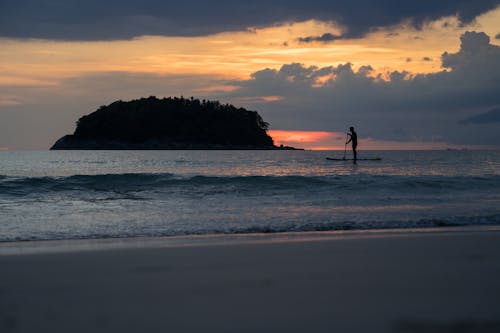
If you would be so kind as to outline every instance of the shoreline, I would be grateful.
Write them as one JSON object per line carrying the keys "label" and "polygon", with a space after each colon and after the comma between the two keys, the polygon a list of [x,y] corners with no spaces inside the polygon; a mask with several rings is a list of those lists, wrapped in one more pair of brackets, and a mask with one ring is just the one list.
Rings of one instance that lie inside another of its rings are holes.
{"label": "shoreline", "polygon": [[206,234],[200,235],[196,234],[192,235],[164,236],[93,238],[75,239],[31,240],[10,241],[0,242],[0,256],[38,254],[62,253],[69,252],[141,249],[211,246],[257,244],[329,241],[333,241],[345,239],[355,239],[400,237],[432,235],[452,235],[464,233],[500,232],[500,225],[466,225],[464,226],[447,226],[416,228],[361,229],[345,230],[317,231],[302,231],[267,233]]}

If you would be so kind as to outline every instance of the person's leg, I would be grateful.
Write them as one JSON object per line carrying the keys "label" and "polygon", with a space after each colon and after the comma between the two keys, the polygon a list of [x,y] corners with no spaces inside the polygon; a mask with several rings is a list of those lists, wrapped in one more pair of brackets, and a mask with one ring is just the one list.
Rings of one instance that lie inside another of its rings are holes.
{"label": "person's leg", "polygon": [[357,157],[357,153],[356,148],[358,147],[354,146],[353,147],[354,162],[355,163],[356,163]]}

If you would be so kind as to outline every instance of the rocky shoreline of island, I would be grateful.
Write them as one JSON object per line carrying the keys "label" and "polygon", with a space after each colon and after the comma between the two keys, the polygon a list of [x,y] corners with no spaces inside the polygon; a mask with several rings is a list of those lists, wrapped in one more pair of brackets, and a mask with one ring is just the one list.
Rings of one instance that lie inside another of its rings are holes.
{"label": "rocky shoreline of island", "polygon": [[56,141],[50,149],[53,150],[303,150],[303,149],[287,146],[279,145],[281,146],[263,146],[241,145],[215,144],[192,143],[178,142],[167,142],[155,140],[151,140],[143,142],[128,142],[113,140],[107,140],[85,139],[79,138],[72,135],[66,135]]}

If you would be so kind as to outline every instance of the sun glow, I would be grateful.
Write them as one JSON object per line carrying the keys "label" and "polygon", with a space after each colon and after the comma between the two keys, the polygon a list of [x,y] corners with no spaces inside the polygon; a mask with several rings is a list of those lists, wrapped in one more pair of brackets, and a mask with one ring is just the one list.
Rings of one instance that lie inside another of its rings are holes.
{"label": "sun glow", "polygon": [[282,130],[269,130],[268,133],[273,139],[277,145],[293,146],[298,148],[313,149],[340,149],[340,145],[338,142],[345,138],[345,133],[338,132],[316,131],[304,131]]}
{"label": "sun glow", "polygon": [[317,131],[298,131],[276,130],[269,130],[268,132],[271,137],[279,144],[284,142],[295,143],[309,143],[318,142],[319,140],[323,140],[327,138],[330,138],[335,134],[331,132]]}

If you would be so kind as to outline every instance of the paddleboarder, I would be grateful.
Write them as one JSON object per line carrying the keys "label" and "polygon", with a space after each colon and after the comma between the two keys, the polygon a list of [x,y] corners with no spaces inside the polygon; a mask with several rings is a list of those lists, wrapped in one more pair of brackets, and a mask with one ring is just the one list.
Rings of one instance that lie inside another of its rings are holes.
{"label": "paddleboarder", "polygon": [[356,163],[357,159],[357,152],[356,150],[358,142],[357,139],[357,134],[354,129],[355,128],[351,126],[349,130],[350,130],[350,133],[347,133],[347,134],[349,138],[347,142],[346,141],[346,145],[351,142],[352,144],[353,155],[354,155],[353,159],[353,163]]}

